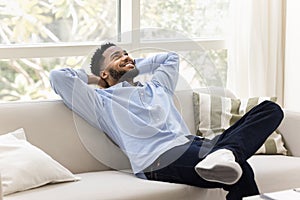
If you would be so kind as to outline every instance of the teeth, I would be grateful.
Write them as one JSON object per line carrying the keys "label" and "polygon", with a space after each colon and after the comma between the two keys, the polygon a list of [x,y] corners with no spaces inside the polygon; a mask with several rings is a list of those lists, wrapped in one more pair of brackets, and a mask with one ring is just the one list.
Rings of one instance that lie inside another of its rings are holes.
{"label": "teeth", "polygon": [[130,63],[126,64],[126,67],[133,67],[134,65]]}

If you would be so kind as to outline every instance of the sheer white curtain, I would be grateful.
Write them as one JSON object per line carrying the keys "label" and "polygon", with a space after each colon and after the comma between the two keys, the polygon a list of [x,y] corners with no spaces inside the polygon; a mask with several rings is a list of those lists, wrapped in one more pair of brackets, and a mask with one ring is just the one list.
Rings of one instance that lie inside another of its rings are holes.
{"label": "sheer white curtain", "polygon": [[231,22],[228,41],[228,73],[227,86],[239,97],[264,96],[278,96],[278,102],[282,104],[283,94],[284,47],[285,35],[285,0],[231,0]]}

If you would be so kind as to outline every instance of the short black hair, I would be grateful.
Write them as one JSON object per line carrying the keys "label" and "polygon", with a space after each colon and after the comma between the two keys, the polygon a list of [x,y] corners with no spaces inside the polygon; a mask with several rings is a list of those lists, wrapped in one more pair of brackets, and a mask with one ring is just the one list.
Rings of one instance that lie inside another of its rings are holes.
{"label": "short black hair", "polygon": [[115,44],[110,42],[106,42],[99,47],[101,48],[96,49],[96,50],[93,55],[91,59],[91,63],[90,65],[91,71],[94,75],[98,76],[100,75],[100,71],[104,70],[103,67],[103,60],[104,62],[103,52],[107,49],[112,46],[116,46]]}

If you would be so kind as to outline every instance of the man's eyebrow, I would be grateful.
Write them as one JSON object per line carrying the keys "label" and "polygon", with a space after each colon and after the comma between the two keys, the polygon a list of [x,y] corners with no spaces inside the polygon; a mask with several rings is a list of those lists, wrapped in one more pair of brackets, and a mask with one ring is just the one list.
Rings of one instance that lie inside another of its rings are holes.
{"label": "man's eyebrow", "polygon": [[115,55],[121,54],[119,53],[122,51],[117,51],[113,52],[110,56],[110,59],[113,59]]}
{"label": "man's eyebrow", "polygon": [[128,54],[126,50],[120,50],[122,51],[117,51],[113,52],[110,56],[110,60],[111,59],[115,58],[113,57],[122,53],[124,54]]}

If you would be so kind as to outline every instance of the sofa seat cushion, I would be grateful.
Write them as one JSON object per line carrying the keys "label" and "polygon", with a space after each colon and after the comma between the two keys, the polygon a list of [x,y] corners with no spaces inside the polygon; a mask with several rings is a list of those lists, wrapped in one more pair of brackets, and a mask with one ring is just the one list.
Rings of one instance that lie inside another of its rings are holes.
{"label": "sofa seat cushion", "polygon": [[42,199],[45,200],[84,200],[88,199],[93,200],[135,200],[133,199],[142,200],[167,200],[171,199],[174,200],[191,199],[189,200],[198,199],[207,199],[214,200],[225,199],[226,191],[219,189],[207,189],[194,187],[181,184],[167,183],[140,179],[131,174],[117,171],[103,171],[99,172],[93,172],[77,174],[82,179],[76,182],[48,185],[38,188],[5,196],[3,200],[25,200],[23,199],[38,200]]}
{"label": "sofa seat cushion", "polygon": [[254,171],[257,184],[259,188],[261,193],[271,192],[288,189],[293,188],[300,188],[300,157],[295,157],[279,155],[255,155],[248,160]]}

